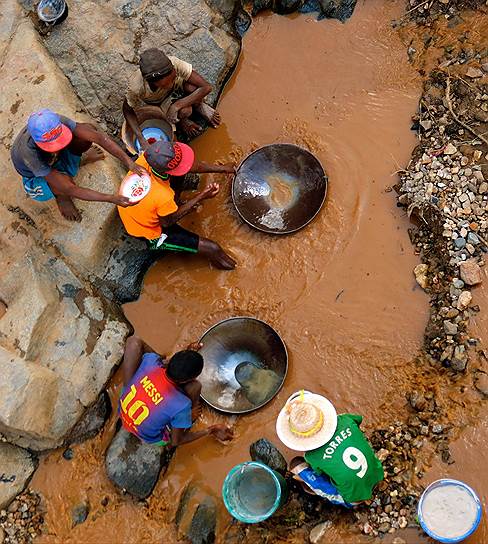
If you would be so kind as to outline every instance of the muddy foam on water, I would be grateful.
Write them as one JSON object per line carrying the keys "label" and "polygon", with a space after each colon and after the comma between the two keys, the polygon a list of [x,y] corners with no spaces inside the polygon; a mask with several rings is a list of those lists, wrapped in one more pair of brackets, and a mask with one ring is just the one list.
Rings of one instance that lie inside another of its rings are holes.
{"label": "muddy foam on water", "polygon": [[438,536],[444,538],[456,539],[466,534],[473,526],[477,517],[477,504],[470,492],[464,488],[458,485],[447,485],[437,487],[428,492],[424,498],[422,506],[422,513],[426,525],[428,529]]}

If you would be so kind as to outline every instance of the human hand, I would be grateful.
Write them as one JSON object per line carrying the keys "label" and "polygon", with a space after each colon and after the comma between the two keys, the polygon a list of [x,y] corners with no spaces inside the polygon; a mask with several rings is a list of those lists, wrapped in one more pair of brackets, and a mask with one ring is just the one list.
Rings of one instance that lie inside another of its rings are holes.
{"label": "human hand", "polygon": [[112,195],[110,200],[112,203],[121,207],[129,207],[134,205],[138,202],[133,202],[127,197],[120,195]]}
{"label": "human hand", "polygon": [[202,342],[196,341],[189,344],[186,349],[192,351],[199,351],[203,346]]}
{"label": "human hand", "polygon": [[177,107],[173,104],[168,108],[166,115],[166,117],[169,123],[174,124],[178,123],[178,115],[179,111]]}
{"label": "human hand", "polygon": [[210,435],[218,440],[223,441],[228,441],[233,438],[234,434],[232,429],[224,425],[218,424],[220,425],[213,425],[209,427]]}
{"label": "human hand", "polygon": [[215,197],[219,192],[220,188],[218,183],[210,183],[200,194],[201,199],[210,199]]}
{"label": "human hand", "polygon": [[135,163],[134,162],[131,166],[131,171],[141,177],[149,175],[149,172],[142,166]]}

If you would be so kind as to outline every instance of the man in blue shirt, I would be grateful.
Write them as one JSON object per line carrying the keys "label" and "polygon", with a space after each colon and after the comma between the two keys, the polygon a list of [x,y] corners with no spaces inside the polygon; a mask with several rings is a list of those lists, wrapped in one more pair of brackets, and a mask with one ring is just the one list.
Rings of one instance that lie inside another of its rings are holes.
{"label": "man in blue shirt", "polygon": [[81,216],[71,198],[76,198],[87,201],[109,202],[124,207],[131,205],[129,198],[116,194],[107,194],[77,186],[73,180],[81,165],[103,159],[104,155],[101,149],[91,146],[95,143],[120,160],[128,169],[141,175],[147,173],[143,167],[136,165],[116,143],[105,134],[99,131],[92,125],[85,123],[78,123],[64,116],[59,115],[46,108],[32,114],[29,118],[27,125],[17,136],[12,146],[11,156],[14,167],[21,176],[26,194],[31,198],[38,201],[44,201],[55,198],[61,214],[67,219],[73,221],[81,221]]}
{"label": "man in blue shirt", "polygon": [[169,445],[176,446],[210,435],[222,441],[230,440],[233,435],[231,429],[223,425],[214,425],[200,431],[191,432],[192,422],[192,411],[194,416],[198,414],[201,385],[197,378],[203,369],[203,358],[197,351],[201,346],[197,344],[189,345],[188,349],[177,353],[167,361],[148,346],[138,337],[132,336],[127,339],[122,366],[124,386],[119,403],[119,414],[124,428],[145,442],[163,446]]}

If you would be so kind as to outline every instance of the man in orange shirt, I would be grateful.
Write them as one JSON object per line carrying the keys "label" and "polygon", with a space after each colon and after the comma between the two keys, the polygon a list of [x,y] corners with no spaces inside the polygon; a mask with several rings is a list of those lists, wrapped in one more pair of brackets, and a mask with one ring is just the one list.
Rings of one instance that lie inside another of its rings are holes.
{"label": "man in orange shirt", "polygon": [[175,192],[170,184],[171,176],[182,176],[189,172],[200,173],[235,173],[234,165],[230,163],[223,165],[208,164],[195,159],[194,152],[188,145],[177,142],[173,143],[158,141],[151,145],[135,162],[149,171],[151,178],[151,188],[147,195],[135,205],[126,208],[118,207],[119,214],[127,232],[134,237],[145,238],[151,251],[174,251],[200,254],[205,257],[218,268],[229,270],[235,268],[236,262],[214,241],[201,237],[177,224],[180,219],[189,213],[204,200],[215,197],[219,191],[219,184],[213,183],[179,207],[175,201]]}

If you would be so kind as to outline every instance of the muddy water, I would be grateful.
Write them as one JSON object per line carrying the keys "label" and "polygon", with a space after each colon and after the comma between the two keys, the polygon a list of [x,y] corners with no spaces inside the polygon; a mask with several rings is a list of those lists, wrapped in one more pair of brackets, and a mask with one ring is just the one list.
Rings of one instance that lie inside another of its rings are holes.
{"label": "muddy water", "polygon": [[[248,314],[269,322],[284,337],[290,356],[290,369],[283,389],[274,401],[258,412],[236,419],[205,409],[199,425],[225,421],[234,426],[236,438],[228,447],[207,439],[180,448],[147,505],[138,505],[114,492],[105,477],[101,459],[113,430],[113,421],[98,438],[76,448],[74,460],[66,462],[58,452],[44,460],[33,484],[47,498],[49,535],[43,542],[101,542],[137,542],[175,541],[176,535],[170,523],[182,488],[190,481],[203,492],[219,497],[223,479],[232,466],[247,459],[249,443],[264,435],[275,442],[274,424],[277,413],[289,395],[300,387],[321,392],[341,410],[364,414],[366,428],[391,420],[404,411],[404,395],[412,367],[411,361],[421,345],[428,310],[427,297],[415,287],[412,270],[417,263],[407,235],[408,222],[389,187],[397,181],[394,173],[407,163],[416,141],[408,127],[419,98],[421,83],[407,61],[404,45],[388,23],[401,12],[403,1],[359,2],[353,18],[344,25],[336,21],[317,22],[308,16],[283,17],[268,14],[258,18],[246,36],[240,62],[219,103],[224,125],[200,138],[194,145],[197,155],[204,160],[240,159],[258,146],[278,141],[296,143],[312,150],[325,166],[330,183],[327,201],[319,216],[304,230],[286,237],[271,237],[252,230],[240,221],[230,202],[229,180],[221,177],[221,194],[183,222],[185,226],[220,242],[240,263],[234,272],[219,272],[200,259],[171,256],[156,264],[148,273],[140,300],[125,307],[126,314],[143,340],[162,353],[169,353],[200,337],[207,328],[223,318]],[[71,530],[70,508],[84,500],[89,500],[93,510],[85,523]],[[335,528],[330,542],[358,542],[360,537]],[[219,513],[220,532],[228,524],[230,517],[221,509]],[[109,503],[100,504],[105,495]]]}

